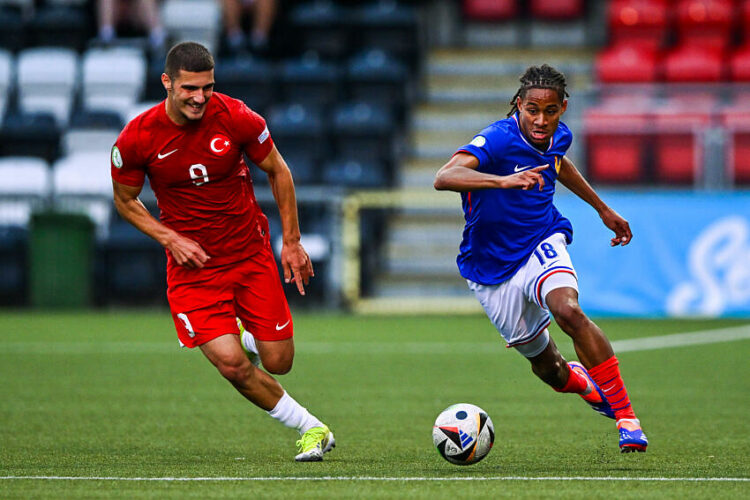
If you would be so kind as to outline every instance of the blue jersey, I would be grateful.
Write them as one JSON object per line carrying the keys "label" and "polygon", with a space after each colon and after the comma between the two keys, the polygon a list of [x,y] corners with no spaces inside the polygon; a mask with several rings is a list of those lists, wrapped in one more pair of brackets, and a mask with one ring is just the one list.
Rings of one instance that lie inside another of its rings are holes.
{"label": "blue jersey", "polygon": [[462,205],[466,222],[457,262],[461,275],[469,280],[485,285],[499,284],[510,278],[528,259],[538,244],[553,233],[560,232],[564,234],[568,243],[572,243],[572,227],[569,221],[563,217],[553,204],[556,178],[564,156],[572,141],[572,133],[562,121],[553,135],[546,151],[541,151],[531,144],[521,132],[517,115],[496,122],[483,129],[470,143],[457,150],[475,156],[479,161],[478,172],[506,176],[527,169],[548,164],[548,168],[542,171],[545,183],[544,187],[540,192],[537,186],[529,190],[511,189],[485,189],[462,193]]}

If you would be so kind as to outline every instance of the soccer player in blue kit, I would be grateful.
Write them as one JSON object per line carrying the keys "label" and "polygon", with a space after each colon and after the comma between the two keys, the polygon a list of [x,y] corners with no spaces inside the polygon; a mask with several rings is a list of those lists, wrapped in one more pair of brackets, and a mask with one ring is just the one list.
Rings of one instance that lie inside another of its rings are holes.
{"label": "soccer player in blue kit", "polygon": [[[577,276],[565,246],[572,242],[572,225],[553,205],[556,179],[596,210],[605,226],[614,231],[611,246],[627,245],[632,237],[628,222],[603,202],[565,154],[572,141],[571,131],[560,120],[567,107],[565,75],[547,65],[529,67],[520,80],[521,86],[511,101],[513,107],[507,118],[489,125],[458,151],[437,173],[434,184],[435,189],[460,192],[466,222],[457,262],[461,274],[506,342],[529,360],[534,373],[558,392],[577,393],[598,412],[615,420],[619,433],[619,446],[622,452],[645,451],[649,444],[632,407],[618,367],[618,361],[606,336],[584,313],[578,303]],[[566,362],[548,333],[551,313],[561,329],[571,337],[580,362]]]}

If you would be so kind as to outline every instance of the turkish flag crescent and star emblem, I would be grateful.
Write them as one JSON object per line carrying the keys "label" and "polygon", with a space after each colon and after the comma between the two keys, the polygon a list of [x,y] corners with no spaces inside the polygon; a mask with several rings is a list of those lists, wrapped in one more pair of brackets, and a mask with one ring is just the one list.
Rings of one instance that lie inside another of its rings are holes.
{"label": "turkish flag crescent and star emblem", "polygon": [[230,150],[231,144],[230,140],[225,136],[221,134],[216,134],[211,140],[209,145],[212,152],[216,154],[221,156],[225,154]]}

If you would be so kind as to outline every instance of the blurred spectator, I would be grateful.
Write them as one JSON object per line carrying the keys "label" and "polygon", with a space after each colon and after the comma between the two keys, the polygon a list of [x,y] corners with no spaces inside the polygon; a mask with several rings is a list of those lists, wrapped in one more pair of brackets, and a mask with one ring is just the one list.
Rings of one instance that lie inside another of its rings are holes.
{"label": "blurred spectator", "polygon": [[97,0],[98,30],[98,40],[106,45],[114,42],[117,36],[117,27],[121,24],[125,24],[148,31],[150,47],[154,50],[162,50],[165,46],[167,32],[162,24],[157,0]]}
{"label": "blurred spectator", "polygon": [[[223,14],[226,33],[226,44],[229,51],[235,53],[241,52],[247,49],[255,53],[266,53],[269,47],[269,35],[275,19],[277,10],[277,0],[223,0]],[[252,18],[249,37],[244,34],[242,23],[245,12],[250,12]]]}

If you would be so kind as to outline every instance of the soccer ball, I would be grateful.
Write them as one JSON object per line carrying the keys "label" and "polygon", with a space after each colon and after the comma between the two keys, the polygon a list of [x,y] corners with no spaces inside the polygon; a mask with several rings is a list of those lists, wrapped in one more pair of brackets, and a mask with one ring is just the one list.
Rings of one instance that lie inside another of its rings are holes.
{"label": "soccer ball", "polygon": [[449,462],[458,465],[469,465],[480,461],[488,454],[494,444],[494,425],[486,412],[477,406],[465,403],[450,406],[438,415],[433,428],[433,441],[440,455]]}

